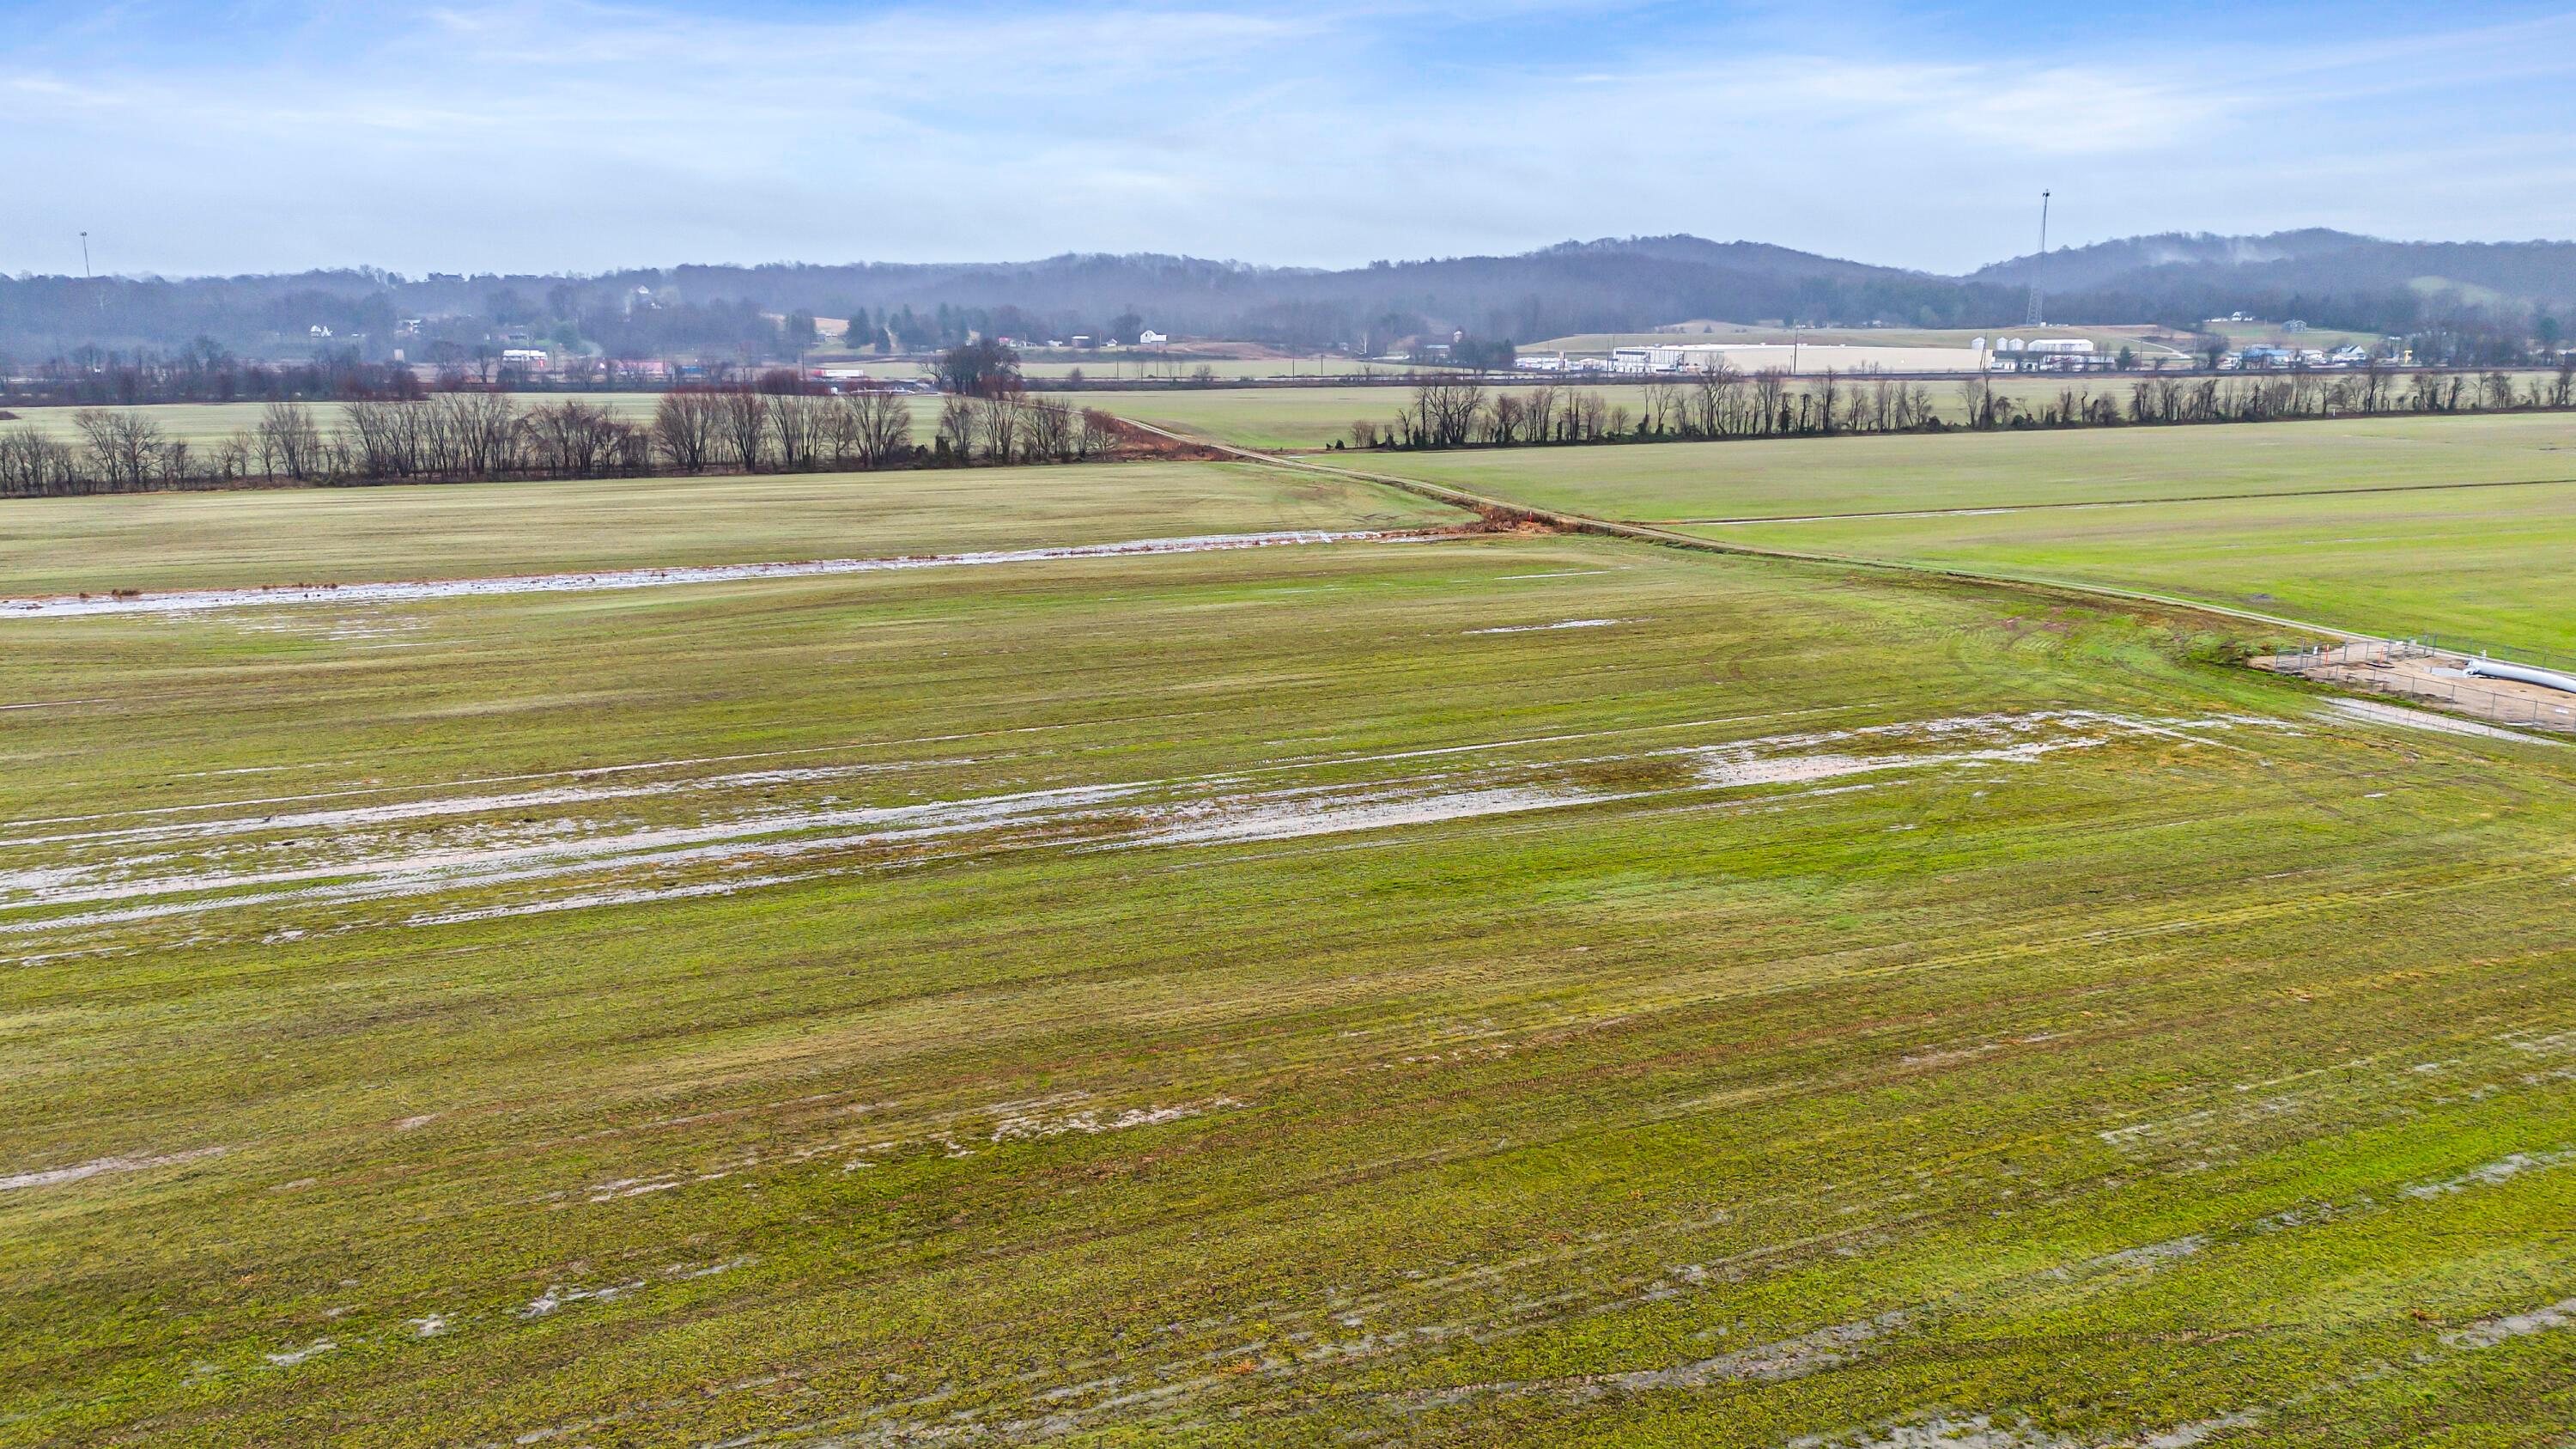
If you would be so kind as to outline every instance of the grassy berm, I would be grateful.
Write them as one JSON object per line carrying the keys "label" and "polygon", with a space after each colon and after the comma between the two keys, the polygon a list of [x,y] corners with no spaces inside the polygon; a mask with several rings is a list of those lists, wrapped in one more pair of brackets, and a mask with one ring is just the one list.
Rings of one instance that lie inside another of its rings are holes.
{"label": "grassy berm", "polygon": [[[2016,591],[1568,537],[1493,535],[568,593],[0,622],[0,1443],[15,1445],[913,1445],[2559,1445],[2576,1410],[2575,749],[2352,718],[2301,686],[2226,667],[2224,626]],[[614,497],[581,495],[594,537],[459,537],[410,493],[229,497],[354,579],[422,573],[366,530],[431,526],[447,566],[625,562]],[[1205,469],[1132,521],[1111,489],[1037,541],[1418,519],[1418,507]],[[803,548],[745,517],[741,558],[855,555],[927,547],[941,500],[883,495],[899,541],[854,510]],[[242,582],[246,565],[88,535],[84,567],[153,567],[152,587]],[[972,485],[1060,509],[1047,476],[993,474]]]}

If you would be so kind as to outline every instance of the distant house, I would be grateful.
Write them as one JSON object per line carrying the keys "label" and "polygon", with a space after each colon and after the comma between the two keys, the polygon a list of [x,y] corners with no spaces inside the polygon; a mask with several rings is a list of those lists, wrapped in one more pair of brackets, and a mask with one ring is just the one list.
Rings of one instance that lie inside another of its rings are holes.
{"label": "distant house", "polygon": [[326,324],[314,324],[308,330],[308,334],[311,339],[316,341],[329,339],[334,336],[333,329]]}
{"label": "distant house", "polygon": [[1138,337],[1138,346],[1161,346],[1167,344],[1169,339],[1167,335],[1150,329],[1141,330]]}
{"label": "distant house", "polygon": [[542,370],[548,365],[549,355],[545,350],[534,348],[506,348],[501,355],[502,364],[506,367],[515,367],[533,370]]}

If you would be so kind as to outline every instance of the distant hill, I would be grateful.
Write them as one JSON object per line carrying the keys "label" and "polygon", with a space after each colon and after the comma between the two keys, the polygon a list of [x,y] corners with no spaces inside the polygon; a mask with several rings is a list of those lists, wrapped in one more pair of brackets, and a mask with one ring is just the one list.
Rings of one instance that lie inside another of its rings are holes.
{"label": "distant hill", "polygon": [[2576,243],[2401,243],[2314,228],[2252,237],[2173,233],[2053,250],[1950,278],[1743,241],[1720,242],[1684,235],[1571,241],[1522,254],[1384,262],[1342,270],[1259,266],[1181,256],[1068,254],[1020,263],[680,266],[584,276],[517,274],[405,278],[370,269],[201,279],[0,277],[0,361],[25,365],[91,348],[176,351],[199,341],[246,356],[290,357],[326,351],[453,360],[505,339],[599,348],[613,355],[793,356],[799,344],[777,320],[792,313],[862,320],[862,335],[930,347],[973,331],[1019,337],[1111,336],[1120,320],[1170,333],[1251,339],[1298,347],[1376,348],[1411,334],[1527,339],[1582,333],[1637,332],[1684,319],[1783,320],[1924,329],[2018,325],[2033,280],[2048,294],[2051,319],[2073,323],[2188,322],[2237,309],[2361,331],[2399,331],[2463,318],[2519,328],[2534,311],[2576,312]]}
{"label": "distant hill", "polygon": [[[2026,287],[2034,281],[2066,305],[2142,307],[2168,315],[2179,309],[2369,312],[2384,305],[2408,321],[2447,295],[2474,304],[2537,308],[2563,313],[2576,309],[2576,242],[2467,243],[2396,242],[2322,228],[2249,236],[2172,233],[2126,239],[2014,258],[1970,273],[1968,282]],[[2418,298],[2414,312],[2396,298]],[[2340,325],[2394,325],[2351,321]]]}

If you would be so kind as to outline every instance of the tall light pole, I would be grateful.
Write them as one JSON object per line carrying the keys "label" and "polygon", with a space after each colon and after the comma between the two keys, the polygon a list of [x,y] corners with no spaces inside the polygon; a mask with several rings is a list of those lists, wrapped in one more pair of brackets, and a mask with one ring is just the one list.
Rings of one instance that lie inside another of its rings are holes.
{"label": "tall light pole", "polygon": [[2026,327],[2037,328],[2043,325],[2043,299],[2039,268],[2044,265],[2047,248],[2047,234],[2050,191],[2044,189],[2042,194],[2043,206],[2040,228],[2040,240],[2030,290],[2026,322]]}
{"label": "tall light pole", "polygon": [[84,261],[84,275],[85,281],[93,280],[90,254],[88,242],[88,232],[84,230],[79,233]]}

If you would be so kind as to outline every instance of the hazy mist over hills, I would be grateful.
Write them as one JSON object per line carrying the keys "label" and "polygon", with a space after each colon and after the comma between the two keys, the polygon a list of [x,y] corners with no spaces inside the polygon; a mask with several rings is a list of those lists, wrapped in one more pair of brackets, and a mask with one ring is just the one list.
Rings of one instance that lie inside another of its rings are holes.
{"label": "hazy mist over hills", "polygon": [[1128,314],[1173,334],[1251,339],[1287,346],[1364,349],[1424,331],[1530,341],[1574,333],[1642,330],[1693,318],[1921,327],[2003,327],[2020,323],[2033,281],[2049,294],[2053,321],[2187,324],[2228,311],[2299,317],[2319,325],[2393,332],[2448,322],[2524,322],[2576,310],[2576,243],[2408,243],[2310,228],[2251,236],[2154,234],[2018,257],[1957,277],[1879,266],[1747,241],[1717,242],[1681,235],[1569,242],[1524,254],[1380,262],[1343,270],[1253,265],[1180,256],[1068,254],[1020,263],[679,266],[580,276],[548,274],[401,276],[371,269],[223,278],[0,278],[0,350],[22,365],[89,347],[115,350],[179,348],[203,338],[242,355],[296,355],[328,327],[333,347],[389,356],[397,330],[455,348],[494,329],[518,329],[627,356],[681,350],[758,352],[782,315],[867,316],[869,338],[929,346],[968,327],[1014,335],[1107,335],[1110,319]]}

